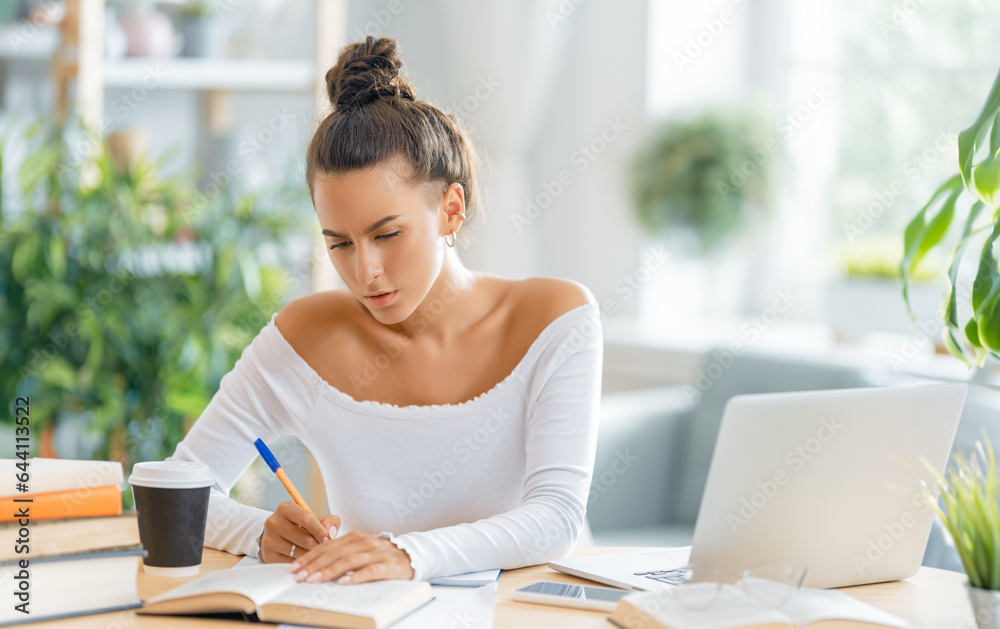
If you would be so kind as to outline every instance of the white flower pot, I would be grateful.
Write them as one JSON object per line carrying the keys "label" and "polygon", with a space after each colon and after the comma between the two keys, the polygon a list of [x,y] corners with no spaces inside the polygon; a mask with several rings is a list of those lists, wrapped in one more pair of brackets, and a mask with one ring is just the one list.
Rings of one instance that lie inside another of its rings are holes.
{"label": "white flower pot", "polygon": [[973,587],[967,583],[967,587],[974,614],[978,629],[1000,629],[1000,591],[984,589]]}

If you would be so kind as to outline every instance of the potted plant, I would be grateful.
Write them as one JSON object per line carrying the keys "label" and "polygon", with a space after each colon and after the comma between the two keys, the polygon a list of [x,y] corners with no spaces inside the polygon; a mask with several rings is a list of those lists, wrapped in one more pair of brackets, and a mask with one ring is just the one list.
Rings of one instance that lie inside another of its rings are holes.
{"label": "potted plant", "polygon": [[923,462],[934,478],[932,484],[921,480],[921,494],[923,499],[936,513],[954,540],[959,556],[968,579],[969,594],[977,624],[980,629],[1000,629],[1000,505],[996,496],[1000,486],[993,447],[984,429],[982,439],[977,441],[971,456],[957,455],[952,466],[943,475],[928,462]]}
{"label": "potted plant", "polygon": [[[155,165],[142,160],[117,164],[103,143],[93,159],[75,161],[68,149],[66,131],[59,129],[47,136],[38,125],[28,140],[31,152],[20,167],[22,207],[15,216],[9,207],[14,194],[0,194],[7,206],[0,216],[0,383],[10,404],[18,396],[30,396],[34,455],[116,459],[125,464],[168,456],[206,405],[251,338],[280,306],[290,284],[288,268],[309,259],[309,246],[297,261],[287,260],[280,245],[292,234],[303,233],[310,214],[304,186],[280,186],[267,194],[239,199],[226,191],[208,200],[186,177],[161,178]],[[72,428],[79,437],[76,447],[89,440],[94,451],[59,452],[50,441],[60,426]],[[264,254],[269,242],[274,255],[268,260]]]}
{"label": "potted plant", "polygon": [[[840,337],[861,337],[872,332],[884,332],[906,335],[912,334],[912,324],[905,305],[899,300],[900,262],[904,256],[900,238],[887,235],[873,235],[853,242],[844,241],[837,247],[840,275],[828,281],[823,292],[827,321]],[[913,312],[925,320],[923,327],[932,331],[932,337],[923,349],[931,353],[938,347],[936,329],[939,325],[936,321],[946,261],[937,256],[927,256],[911,275],[908,293]],[[866,304],[865,308],[858,309],[858,304]]]}
{"label": "potted plant", "polygon": [[[949,352],[969,366],[983,366],[1000,355],[1000,267],[997,256],[1000,234],[1000,71],[976,120],[958,135],[958,171],[942,183],[907,226],[904,236],[904,257],[900,266],[904,301],[912,314],[909,290],[916,267],[930,251],[943,246],[947,235],[957,231],[957,242],[952,246],[947,276],[949,285],[942,304],[943,341]],[[986,432],[971,458],[957,457],[955,467],[945,474],[935,473],[943,505],[925,488],[925,496],[953,537],[967,575],[970,596],[979,628],[1000,628],[1000,512],[997,501],[998,481],[993,449]],[[972,282],[965,278],[963,261],[975,246],[980,246]],[[957,207],[967,209],[964,220],[956,221]]]}
{"label": "potted plant", "polygon": [[[900,267],[904,300],[912,316],[909,289],[916,267],[929,251],[942,245],[949,233],[957,231],[957,243],[953,245],[948,270],[948,289],[942,305],[943,340],[950,353],[969,365],[983,366],[988,356],[996,358],[1000,352],[1000,270],[996,250],[1000,236],[1000,212],[998,207],[1000,188],[1000,73],[999,71],[981,112],[971,126],[958,135],[958,171],[940,186],[907,226],[904,236],[904,257]],[[982,241],[974,279],[969,286],[961,276],[966,250]],[[956,221],[956,206],[961,206],[963,198],[969,206],[964,221]],[[963,304],[970,306],[970,312],[965,311]],[[964,299],[959,295],[969,289]]]}
{"label": "potted plant", "polygon": [[[630,186],[636,218],[656,242],[678,257],[645,287],[645,300],[660,320],[665,310],[656,303],[673,304],[666,311],[676,315],[678,287],[669,284],[712,286],[712,292],[703,296],[704,304],[695,306],[694,317],[711,314],[730,314],[741,309],[753,290],[755,257],[761,252],[752,239],[754,228],[760,225],[768,207],[768,180],[780,148],[777,138],[768,134],[762,115],[745,109],[734,111],[718,109],[693,118],[667,120],[654,130],[649,139],[636,153],[630,165]],[[693,306],[689,294],[688,310]]]}
{"label": "potted plant", "polygon": [[216,58],[224,56],[226,45],[225,33],[222,28],[222,21],[216,8],[206,0],[195,0],[184,3],[177,8],[177,16],[178,30],[184,42],[179,55],[183,57]]}
{"label": "potted plant", "polygon": [[649,142],[639,150],[633,161],[631,185],[635,211],[640,224],[654,234],[668,233],[677,236],[676,246],[691,248],[701,254],[714,252],[729,243],[732,237],[753,223],[767,206],[767,175],[778,148],[777,140],[767,136],[758,116],[752,114],[713,111],[692,119],[666,121],[653,134]]}

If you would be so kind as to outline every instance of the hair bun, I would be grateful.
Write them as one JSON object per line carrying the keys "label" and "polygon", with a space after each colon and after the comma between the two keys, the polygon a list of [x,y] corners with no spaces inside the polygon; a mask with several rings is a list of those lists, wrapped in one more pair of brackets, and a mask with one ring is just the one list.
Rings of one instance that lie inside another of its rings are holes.
{"label": "hair bun", "polygon": [[335,66],[326,72],[327,89],[332,106],[339,111],[347,111],[383,99],[389,100],[399,98],[412,101],[416,98],[413,86],[405,77],[401,76],[402,62],[399,57],[396,40],[385,38],[374,39],[370,36],[364,41],[348,45],[343,50]]}

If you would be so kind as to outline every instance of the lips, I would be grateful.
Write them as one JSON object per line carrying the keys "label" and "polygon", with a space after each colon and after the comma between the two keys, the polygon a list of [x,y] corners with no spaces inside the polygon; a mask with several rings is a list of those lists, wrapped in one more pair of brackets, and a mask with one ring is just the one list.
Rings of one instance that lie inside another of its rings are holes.
{"label": "lips", "polygon": [[385,292],[378,292],[365,295],[365,299],[368,304],[374,307],[383,307],[389,304],[395,297],[398,291],[389,291]]}

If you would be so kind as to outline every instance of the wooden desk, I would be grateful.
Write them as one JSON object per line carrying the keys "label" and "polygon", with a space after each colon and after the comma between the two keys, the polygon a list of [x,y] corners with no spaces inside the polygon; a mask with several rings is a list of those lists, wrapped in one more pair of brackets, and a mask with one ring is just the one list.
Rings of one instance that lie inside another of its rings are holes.
{"label": "wooden desk", "polygon": [[[972,611],[964,585],[965,575],[957,573],[922,567],[917,575],[909,580],[843,589],[849,594],[910,621],[914,629],[975,629]],[[586,584],[590,582],[560,573],[543,566],[535,566],[502,573],[498,588],[494,626],[498,629],[517,627],[544,627],[548,629],[613,629],[605,613],[516,602],[511,599],[511,591],[541,580]],[[247,623],[200,618],[137,615],[134,610],[129,610],[32,624],[37,629],[73,627],[77,629],[166,629],[177,627],[192,629],[219,629],[239,626]],[[174,578],[150,576],[140,570],[138,577],[139,596],[145,600],[195,578]],[[230,568],[242,558],[225,552],[205,548],[200,574]],[[573,553],[578,556],[640,550],[635,548],[584,548]],[[828,624],[825,629],[834,629],[835,625]]]}

